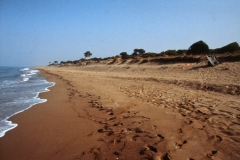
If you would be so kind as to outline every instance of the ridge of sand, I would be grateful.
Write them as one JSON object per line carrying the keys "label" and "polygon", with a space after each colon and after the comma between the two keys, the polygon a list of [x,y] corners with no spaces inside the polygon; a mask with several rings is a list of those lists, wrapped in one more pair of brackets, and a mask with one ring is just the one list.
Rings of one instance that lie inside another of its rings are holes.
{"label": "ridge of sand", "polygon": [[224,63],[215,67],[206,68],[201,64],[196,64],[186,67],[181,64],[157,65],[92,65],[81,67],[47,67],[41,68],[43,76],[57,84],[49,92],[41,94],[41,98],[48,98],[47,103],[39,104],[24,112],[11,118],[19,124],[17,128],[7,133],[0,141],[0,159],[118,159],[172,159],[239,159],[240,127],[240,101],[239,97],[240,87],[240,62]]}

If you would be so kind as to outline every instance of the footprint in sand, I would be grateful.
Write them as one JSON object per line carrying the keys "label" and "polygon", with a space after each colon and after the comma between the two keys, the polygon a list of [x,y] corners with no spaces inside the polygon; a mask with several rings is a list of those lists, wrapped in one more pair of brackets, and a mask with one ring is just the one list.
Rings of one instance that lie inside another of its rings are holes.
{"label": "footprint in sand", "polygon": [[146,148],[149,150],[150,150],[155,153],[159,152],[158,151],[157,148],[154,147],[150,145],[149,144]]}
{"label": "footprint in sand", "polygon": [[155,125],[152,126],[153,129],[157,129],[157,126]]}
{"label": "footprint in sand", "polygon": [[218,135],[214,135],[210,137],[209,136],[209,141],[211,141],[213,143],[218,143],[222,141],[222,138]]}
{"label": "footprint in sand", "polygon": [[181,128],[176,131],[179,133],[183,133],[182,129]]}
{"label": "footprint in sand", "polygon": [[154,143],[157,144],[163,141],[165,137],[160,134],[159,134],[156,136],[160,139]]}
{"label": "footprint in sand", "polygon": [[170,157],[168,153],[166,153],[162,158],[162,160],[170,160]]}
{"label": "footprint in sand", "polygon": [[211,152],[206,154],[207,157],[210,158],[216,154],[218,152],[216,151],[211,151]]}
{"label": "footprint in sand", "polygon": [[184,141],[175,143],[177,149],[181,149],[183,146],[183,145],[187,143],[187,141],[185,139]]}

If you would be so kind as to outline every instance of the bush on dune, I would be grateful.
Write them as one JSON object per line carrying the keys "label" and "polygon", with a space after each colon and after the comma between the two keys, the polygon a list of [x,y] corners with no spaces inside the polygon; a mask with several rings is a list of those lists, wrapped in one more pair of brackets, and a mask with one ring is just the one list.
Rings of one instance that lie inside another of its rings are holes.
{"label": "bush on dune", "polygon": [[214,51],[218,53],[224,53],[228,52],[232,53],[238,50],[239,50],[239,46],[237,42],[233,42],[229,44],[220,48],[215,49]]}
{"label": "bush on dune", "polygon": [[187,54],[198,54],[205,53],[209,52],[209,47],[206,43],[201,40],[201,41],[196,42],[190,46],[187,52]]}

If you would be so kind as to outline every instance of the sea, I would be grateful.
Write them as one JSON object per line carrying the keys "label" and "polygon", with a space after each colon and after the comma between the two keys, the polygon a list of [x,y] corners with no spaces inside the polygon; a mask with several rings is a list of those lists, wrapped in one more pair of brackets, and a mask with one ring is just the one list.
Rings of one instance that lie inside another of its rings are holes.
{"label": "sea", "polygon": [[18,126],[16,125],[18,124],[10,122],[9,118],[15,115],[28,109],[36,104],[46,102],[46,99],[41,99],[38,97],[39,93],[49,91],[48,88],[56,84],[53,82],[49,82],[44,78],[39,76],[39,71],[31,68],[19,67],[4,67],[0,66],[0,137],[4,136],[6,132]]}

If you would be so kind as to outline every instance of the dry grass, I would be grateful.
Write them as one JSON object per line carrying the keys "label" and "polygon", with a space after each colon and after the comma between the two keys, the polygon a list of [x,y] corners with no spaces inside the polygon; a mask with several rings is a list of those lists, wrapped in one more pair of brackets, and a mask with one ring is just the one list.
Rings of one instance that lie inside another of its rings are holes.
{"label": "dry grass", "polygon": [[121,59],[120,57],[114,57],[113,62],[114,63],[119,63]]}

